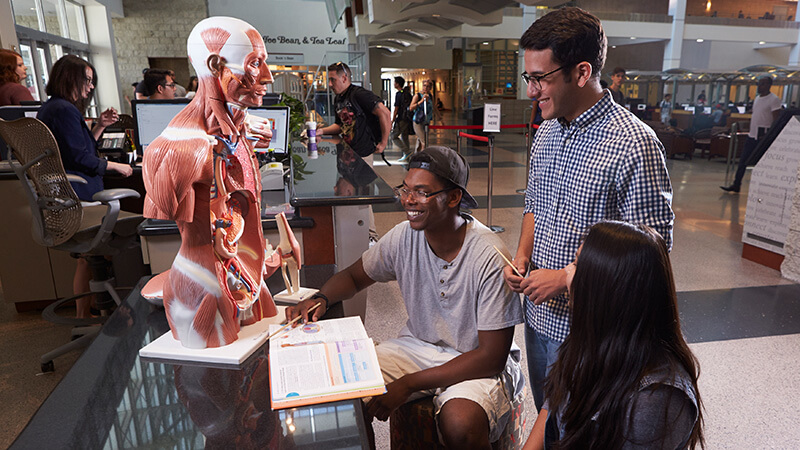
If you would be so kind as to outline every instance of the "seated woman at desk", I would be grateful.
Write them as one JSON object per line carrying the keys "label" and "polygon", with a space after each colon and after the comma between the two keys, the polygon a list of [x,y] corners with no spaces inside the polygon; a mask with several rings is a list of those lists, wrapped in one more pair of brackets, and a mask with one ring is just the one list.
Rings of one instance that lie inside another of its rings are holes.
{"label": "seated woman at desk", "polygon": [[[107,126],[115,122],[118,118],[117,113],[112,107],[104,111],[91,131],[84,120],[83,114],[90,101],[96,79],[95,70],[88,62],[74,55],[66,55],[58,60],[52,67],[46,93],[51,97],[39,110],[37,117],[51,130],[57,142],[66,173],[82,176],[88,184],[70,183],[80,199],[84,201],[92,201],[92,196],[103,189],[103,176],[107,170],[117,172],[126,177],[131,175],[134,169],[129,165],[108,161],[98,156],[96,146],[96,140]],[[75,294],[88,291],[90,275],[88,264],[84,259],[78,259],[73,288]],[[90,297],[85,297],[77,300],[77,318],[89,317]]]}
{"label": "seated woman at desk", "polygon": [[665,242],[652,228],[620,222],[601,222],[591,227],[567,273],[572,325],[571,331],[560,347],[556,362],[551,366],[545,387],[546,400],[523,450],[549,448],[692,448],[703,444],[702,406],[697,381],[700,366],[681,333],[673,275]]}
{"label": "seated woman at desk", "polygon": [[30,92],[22,83],[27,77],[27,68],[24,63],[22,57],[16,52],[5,49],[0,49],[0,106],[19,105],[24,101],[35,101]]}

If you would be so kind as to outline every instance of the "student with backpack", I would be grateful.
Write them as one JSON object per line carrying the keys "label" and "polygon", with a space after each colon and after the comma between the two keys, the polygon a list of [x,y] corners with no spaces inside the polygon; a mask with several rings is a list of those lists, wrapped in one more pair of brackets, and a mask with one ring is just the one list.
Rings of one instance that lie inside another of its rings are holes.
{"label": "student with backpack", "polygon": [[394,78],[394,84],[396,91],[393,116],[392,121],[393,125],[391,133],[392,142],[403,152],[403,155],[398,162],[405,162],[410,155],[409,132],[412,123],[409,117],[408,111],[411,101],[411,95],[405,87],[405,79],[399,75]]}
{"label": "student with backpack", "polygon": [[423,150],[427,145],[425,131],[425,126],[431,122],[433,117],[432,84],[432,80],[424,80],[422,91],[416,94],[413,98],[408,110],[413,112],[413,127],[417,138],[417,142],[415,148],[415,153]]}

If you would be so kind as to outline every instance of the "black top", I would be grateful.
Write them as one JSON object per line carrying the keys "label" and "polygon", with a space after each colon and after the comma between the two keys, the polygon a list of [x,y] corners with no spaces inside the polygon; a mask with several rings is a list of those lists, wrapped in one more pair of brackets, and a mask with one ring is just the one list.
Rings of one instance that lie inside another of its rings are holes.
{"label": "black top", "polygon": [[396,121],[401,122],[411,122],[411,117],[408,110],[411,103],[412,97],[407,88],[396,92],[394,103],[394,106],[397,111]]}
{"label": "black top", "polygon": [[367,156],[375,152],[376,144],[381,140],[381,131],[379,119],[373,112],[376,105],[383,102],[377,95],[359,86],[352,85],[344,92],[335,98],[334,107],[336,112],[335,123],[339,125],[345,142],[351,146],[356,153],[361,156]]}

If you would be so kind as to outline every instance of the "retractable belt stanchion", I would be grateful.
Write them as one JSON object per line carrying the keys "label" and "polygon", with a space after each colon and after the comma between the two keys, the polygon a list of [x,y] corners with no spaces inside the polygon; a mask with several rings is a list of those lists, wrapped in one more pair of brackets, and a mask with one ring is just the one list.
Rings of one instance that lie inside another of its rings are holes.
{"label": "retractable belt stanchion", "polygon": [[429,124],[425,124],[424,128],[425,134],[425,141],[426,145],[429,145]]}
{"label": "retractable belt stanchion", "polygon": [[727,186],[729,183],[729,172],[731,171],[732,163],[735,160],[738,149],[738,124],[739,123],[735,122],[731,125],[729,146],[726,164],[725,183]]}
{"label": "retractable belt stanchion", "polygon": [[458,134],[457,143],[460,148],[460,141],[462,136],[471,139],[489,143],[488,144],[489,149],[488,176],[488,185],[487,208],[487,226],[497,234],[506,230],[502,227],[492,225],[492,198],[493,176],[493,165],[494,143],[494,135],[484,136],[475,135],[459,132]]}

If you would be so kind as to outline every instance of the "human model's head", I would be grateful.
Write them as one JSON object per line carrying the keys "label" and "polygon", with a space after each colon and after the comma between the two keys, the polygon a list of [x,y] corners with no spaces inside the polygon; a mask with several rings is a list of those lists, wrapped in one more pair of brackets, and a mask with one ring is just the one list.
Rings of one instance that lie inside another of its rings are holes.
{"label": "human model's head", "polygon": [[5,49],[0,49],[0,85],[7,83],[19,83],[27,77],[27,69],[20,54],[14,51]]}
{"label": "human model's head", "polygon": [[612,72],[611,78],[612,82],[611,89],[619,89],[623,83],[626,77],[626,70],[621,67],[615,67]]}
{"label": "human model's head", "polygon": [[469,166],[464,157],[448,147],[440,146],[428,146],[422,151],[414,154],[409,160],[409,168],[402,185],[395,187],[395,192],[407,213],[407,217],[412,228],[419,230],[427,229],[447,222],[452,214],[457,214],[460,207],[474,209],[478,204],[466,189],[469,177]]}
{"label": "human model's head", "polygon": [[396,76],[394,77],[395,89],[400,90],[404,87],[406,82],[404,78],[401,76]]}
{"label": "human model's head", "polygon": [[211,95],[211,91],[206,94],[205,89],[214,89],[216,85],[215,78],[218,82],[227,103],[242,107],[261,105],[263,95],[266,93],[266,85],[274,80],[266,62],[267,53],[260,33],[249,24],[239,19],[228,17],[210,17],[199,22],[191,32],[187,41],[187,49],[190,60],[199,80],[198,96]]}
{"label": "human model's head", "polygon": [[533,23],[520,39],[520,48],[524,49],[525,69],[523,76],[527,84],[527,94],[529,98],[538,98],[544,119],[563,118],[570,121],[598,100],[593,97],[598,96],[600,71],[604,65],[606,54],[606,37],[599,19],[581,9],[571,7],[557,10],[547,14]]}
{"label": "human model's head", "polygon": [[[682,335],[673,275],[666,243],[658,233],[648,226],[614,221],[605,221],[593,225],[589,230],[577,254],[574,276],[568,280],[571,316],[570,333],[561,346],[546,388],[549,397],[563,415],[566,432],[561,444],[564,448],[588,447],[587,440],[590,436],[597,442],[621,442],[628,397],[638,389],[640,379],[646,372],[666,364],[673,375],[679,366],[689,374],[697,394],[697,402],[701,404],[696,382],[698,373],[697,362]],[[690,448],[702,437],[702,415],[698,410],[698,419],[690,439]],[[573,398],[593,398],[590,404],[568,401],[567,396]],[[599,410],[603,412],[595,424],[593,415]]]}
{"label": "human model's head", "polygon": [[757,91],[760,96],[765,96],[769,94],[773,83],[772,77],[767,76],[759,78],[757,86]]}
{"label": "human model's head", "polygon": [[149,99],[157,100],[162,99],[171,99],[175,97],[175,82],[169,71],[160,69],[151,69],[144,75],[144,80],[147,90],[150,94]]}
{"label": "human model's head", "polygon": [[351,85],[351,79],[352,75],[351,70],[348,65],[342,62],[338,62],[328,66],[328,83],[331,90],[337,95],[344,93]]}
{"label": "human model's head", "polygon": [[74,55],[65,55],[57,61],[51,68],[49,80],[46,87],[46,92],[48,96],[55,96],[60,97],[74,104],[79,110],[83,111],[88,104],[97,80],[97,76],[93,66],[90,63],[79,57]]}

